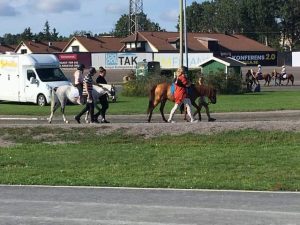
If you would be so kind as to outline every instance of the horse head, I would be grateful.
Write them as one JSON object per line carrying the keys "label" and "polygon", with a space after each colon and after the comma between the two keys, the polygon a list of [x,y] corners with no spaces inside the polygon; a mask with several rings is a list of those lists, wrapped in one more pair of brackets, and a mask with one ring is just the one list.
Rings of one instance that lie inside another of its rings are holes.
{"label": "horse head", "polygon": [[105,90],[109,97],[113,99],[112,100],[114,103],[116,100],[116,89],[114,85],[108,84],[99,84],[100,87]]}
{"label": "horse head", "polygon": [[217,91],[214,87],[205,85],[194,85],[196,92],[195,91],[196,97],[202,96],[206,96],[209,100],[208,104],[209,103],[215,104],[217,101],[217,96],[216,98],[217,92]]}

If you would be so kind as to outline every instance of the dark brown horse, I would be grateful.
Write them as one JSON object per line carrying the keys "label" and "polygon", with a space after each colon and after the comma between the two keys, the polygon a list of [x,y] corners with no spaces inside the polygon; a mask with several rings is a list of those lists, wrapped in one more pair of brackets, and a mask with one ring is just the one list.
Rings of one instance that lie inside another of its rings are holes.
{"label": "dark brown horse", "polygon": [[[149,116],[148,117],[148,122],[150,122],[154,108],[160,103],[160,111],[162,118],[166,123],[167,121],[164,115],[164,108],[167,100],[174,102],[175,100],[173,95],[171,91],[171,84],[169,83],[164,82],[153,86],[150,91],[149,103],[147,112]],[[189,97],[193,106],[196,108],[199,116],[199,120],[201,120],[201,116],[200,111],[202,107],[201,104],[199,107],[195,102],[197,98],[201,96],[205,96],[209,98],[210,103],[215,104],[216,102],[216,91],[213,87],[204,85],[193,84],[189,89]],[[204,105],[203,106],[208,108],[208,104]]]}
{"label": "dark brown horse", "polygon": [[275,85],[282,85],[281,82],[285,80],[287,80],[286,85],[288,85],[291,80],[291,84],[294,85],[294,78],[293,74],[286,74],[286,75],[284,78],[283,75],[277,72],[275,68],[274,71],[273,70],[272,75],[275,79]]}
{"label": "dark brown horse", "polygon": [[265,85],[269,86],[270,84],[270,82],[272,78],[271,74],[267,73],[259,75],[257,75],[254,71],[253,73],[253,77],[252,79],[255,84],[258,84],[259,82],[259,80],[263,80],[265,81],[264,86],[267,86]]}

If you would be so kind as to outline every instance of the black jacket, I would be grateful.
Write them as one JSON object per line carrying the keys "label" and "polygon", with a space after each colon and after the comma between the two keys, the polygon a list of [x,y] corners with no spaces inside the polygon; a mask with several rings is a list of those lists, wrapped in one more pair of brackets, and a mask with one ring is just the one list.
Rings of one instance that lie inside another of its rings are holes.
{"label": "black jacket", "polygon": [[107,84],[107,82],[103,76],[98,76],[96,80],[96,83],[99,84]]}

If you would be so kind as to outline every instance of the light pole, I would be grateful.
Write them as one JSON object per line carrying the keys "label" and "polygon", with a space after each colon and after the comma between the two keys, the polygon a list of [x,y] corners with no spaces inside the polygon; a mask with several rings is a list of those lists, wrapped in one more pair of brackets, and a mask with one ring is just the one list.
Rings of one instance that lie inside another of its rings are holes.
{"label": "light pole", "polygon": [[179,31],[180,29],[180,67],[184,66],[183,65],[183,0],[179,0],[180,6],[179,8],[180,12]]}
{"label": "light pole", "polygon": [[188,45],[187,32],[186,17],[186,0],[184,0],[183,14],[184,22],[184,36],[185,52],[185,60],[186,58],[185,63],[186,63],[185,65],[187,68],[188,71]]}

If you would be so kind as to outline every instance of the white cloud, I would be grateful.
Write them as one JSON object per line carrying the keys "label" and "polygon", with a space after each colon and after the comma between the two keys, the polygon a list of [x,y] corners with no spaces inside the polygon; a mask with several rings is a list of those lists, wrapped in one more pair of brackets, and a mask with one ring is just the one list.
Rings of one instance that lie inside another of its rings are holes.
{"label": "white cloud", "polygon": [[0,17],[3,16],[14,16],[18,14],[17,10],[8,2],[0,2]]}
{"label": "white cloud", "polygon": [[173,9],[175,10],[170,10],[166,12],[160,14],[160,18],[164,21],[171,22],[176,22],[178,20],[178,16],[179,16],[178,10]]}
{"label": "white cloud", "polygon": [[110,5],[106,5],[105,10],[107,13],[118,14],[118,15],[121,14],[125,13],[129,10],[127,9],[125,9],[124,5],[116,4],[108,4]]}
{"label": "white cloud", "polygon": [[81,6],[81,4],[79,0],[36,0],[33,2],[32,2],[36,9],[39,10],[44,13],[60,13],[66,11],[75,11],[80,10]]}

